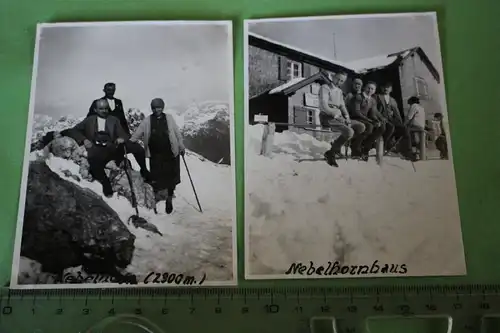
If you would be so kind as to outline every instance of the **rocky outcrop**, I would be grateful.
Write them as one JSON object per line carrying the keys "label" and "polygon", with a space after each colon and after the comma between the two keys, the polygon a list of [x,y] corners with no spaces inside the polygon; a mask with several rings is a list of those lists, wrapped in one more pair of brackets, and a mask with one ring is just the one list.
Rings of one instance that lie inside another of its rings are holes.
{"label": "rocky outcrop", "polygon": [[130,108],[125,112],[125,116],[131,133],[133,133],[144,119],[145,119],[145,114],[138,109],[134,108]]}
{"label": "rocky outcrop", "polygon": [[[64,176],[74,178],[72,179],[81,178],[88,181],[94,181],[89,171],[89,165],[87,159],[87,152],[84,146],[79,146],[76,141],[69,137],[56,137],[45,148],[55,156],[69,160],[79,165],[79,175],[70,175],[68,170],[64,170]],[[145,183],[139,172],[131,169],[128,170],[133,183],[138,205],[144,207],[151,209],[155,208],[155,201],[153,189],[149,184]],[[123,168],[117,166],[113,160],[106,165],[106,171],[111,181],[113,189],[117,194],[127,198],[132,204],[132,195],[129,183]]]}
{"label": "rocky outcrop", "polygon": [[89,273],[108,274],[114,276],[120,276],[119,272],[130,264],[134,250],[135,237],[123,223],[116,212],[99,196],[90,190],[84,189],[69,181],[63,179],[55,173],[42,161],[30,161],[27,186],[21,252],[21,256],[37,261],[41,266],[32,265],[34,270],[60,275],[66,268],[81,266]]}

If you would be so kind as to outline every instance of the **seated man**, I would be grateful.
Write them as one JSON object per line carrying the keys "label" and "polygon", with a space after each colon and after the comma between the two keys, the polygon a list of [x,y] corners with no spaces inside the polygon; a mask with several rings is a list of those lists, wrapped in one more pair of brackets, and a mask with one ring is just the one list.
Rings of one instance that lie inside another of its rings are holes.
{"label": "seated man", "polygon": [[112,160],[116,160],[117,156],[124,156],[124,146],[128,153],[132,153],[136,159],[141,169],[141,174],[144,178],[148,178],[149,174],[146,166],[144,149],[137,143],[129,142],[129,137],[116,117],[108,116],[109,112],[109,106],[107,100],[101,99],[96,102],[95,114],[88,117],[68,131],[68,135],[87,148],[90,172],[93,177],[102,184],[103,189],[103,193],[106,197],[110,197],[114,194],[110,182],[105,172],[105,167],[108,162]]}
{"label": "seated man", "polygon": [[[354,137],[359,137],[364,130],[364,125],[358,122],[352,122],[347,111],[344,101],[343,92],[339,87],[344,83],[347,77],[347,73],[339,72],[334,75],[331,83],[322,85],[319,92],[319,99],[320,119],[322,126],[330,128],[341,133],[335,141],[331,143],[331,149],[325,153],[325,157],[329,165],[338,167],[335,157],[336,154],[340,154],[341,148],[347,141]],[[355,146],[351,146],[353,150],[359,148]]]}
{"label": "seated man", "polygon": [[382,93],[377,95],[376,97],[378,109],[386,121],[385,124],[385,131],[383,135],[384,141],[384,149],[387,153],[394,149],[397,143],[401,143],[400,147],[402,147],[401,152],[404,157],[407,158],[411,157],[411,148],[410,133],[404,126],[403,120],[398,106],[396,100],[390,95],[392,91],[392,83],[386,83],[382,88]]}
{"label": "seated man", "polygon": [[364,124],[366,128],[364,134],[360,139],[362,148],[358,155],[367,161],[369,152],[374,146],[377,140],[385,131],[385,120],[377,109],[377,103],[373,95],[376,90],[376,84],[373,82],[368,82],[365,86],[361,94],[359,94],[352,98],[349,109],[351,118]]}

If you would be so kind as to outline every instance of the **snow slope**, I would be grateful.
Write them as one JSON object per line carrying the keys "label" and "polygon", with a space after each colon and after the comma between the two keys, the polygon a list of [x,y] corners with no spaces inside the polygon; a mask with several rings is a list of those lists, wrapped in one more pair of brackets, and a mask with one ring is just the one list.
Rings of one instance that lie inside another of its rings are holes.
{"label": "snow slope", "polygon": [[248,195],[246,203],[246,223],[248,227],[249,275],[283,275],[293,262],[301,261],[307,264],[311,260],[319,266],[337,260],[347,265],[370,265],[374,261],[390,264],[407,264],[409,275],[416,276],[429,275],[455,275],[465,273],[465,266],[452,161],[430,160],[415,163],[416,173],[410,162],[395,158],[386,158],[384,165],[380,168],[372,158],[369,162],[338,160],[340,168],[333,168],[322,161],[296,162],[297,158],[320,158],[329,147],[328,143],[318,141],[306,134],[299,135],[289,132],[275,133],[274,154],[270,159],[259,155],[263,125],[247,126],[249,140],[246,150],[246,188]]}
{"label": "snow slope", "polygon": [[[199,212],[194,194],[184,167],[182,167],[181,177],[182,181],[176,191],[173,214],[167,215],[164,211],[164,202],[158,203],[158,215],[146,209],[139,208],[140,215],[155,225],[164,236],[152,234],[142,229],[136,229],[131,225],[127,225],[136,238],[134,257],[127,271],[142,277],[152,271],[180,273],[197,276],[198,281],[205,272],[208,281],[227,281],[233,279],[232,246],[232,207],[228,204],[232,199],[232,176],[230,167],[221,166],[199,158],[195,155],[186,155],[186,161],[190,170],[203,211]],[[100,183],[83,181],[77,182],[73,178],[65,176],[64,170],[69,170],[73,174],[78,174],[78,166],[72,162],[61,158],[50,156],[47,161],[48,166],[61,177],[82,187],[88,188],[102,196]],[[115,195],[111,198],[102,197],[119,215],[124,222],[135,213],[127,199]],[[133,156],[129,156],[134,168],[138,170]],[[39,152],[33,152],[31,157],[35,159]]]}

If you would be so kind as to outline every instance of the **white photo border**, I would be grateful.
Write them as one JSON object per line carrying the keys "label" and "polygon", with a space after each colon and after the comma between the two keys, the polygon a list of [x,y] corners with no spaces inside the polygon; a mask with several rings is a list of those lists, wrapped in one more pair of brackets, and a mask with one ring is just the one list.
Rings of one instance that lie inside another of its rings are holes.
{"label": "white photo border", "polygon": [[[437,61],[443,78],[442,83],[438,86],[440,105],[444,111],[443,124],[446,132],[450,137],[449,120],[442,54],[441,43],[439,33],[439,29],[436,11],[427,11],[425,12],[413,12],[391,13],[335,15],[292,17],[285,17],[258,19],[246,19],[243,23],[243,38],[244,94],[244,166],[245,170],[244,181],[245,185],[244,202],[244,274],[245,280],[313,280],[342,279],[352,279],[357,277],[337,275],[339,276],[315,276],[309,277],[300,275],[272,274],[251,274],[250,249],[250,234],[249,225],[246,219],[250,215],[249,208],[249,194],[246,189],[246,184],[248,184],[248,164],[247,151],[250,141],[248,132],[249,122],[249,76],[248,65],[249,47],[248,43],[249,33],[249,25],[253,23],[276,22],[312,21],[346,19],[376,18],[428,16],[432,17],[433,21],[434,38],[436,43],[436,47],[439,56]],[[451,138],[447,141],[449,160],[453,161]],[[394,277],[389,274],[386,276],[372,275],[364,276],[365,278]],[[455,164],[453,163],[450,172],[454,173],[452,178],[456,179]],[[448,275],[449,276],[463,276],[464,274],[458,274]],[[420,275],[408,275],[407,277],[417,277]],[[428,275],[421,275],[428,277]]]}
{"label": "white photo border", "polygon": [[[80,289],[123,288],[189,288],[233,286],[238,285],[238,259],[237,236],[236,177],[235,138],[234,116],[235,112],[234,103],[234,68],[233,45],[233,24],[231,20],[192,20],[173,20],[169,21],[120,21],[60,23],[37,23],[32,73],[28,119],[26,133],[22,175],[20,190],[13,257],[9,289]],[[228,99],[230,124],[230,141],[232,188],[231,210],[232,214],[232,279],[224,281],[205,281],[202,286],[198,285],[153,284],[99,283],[93,284],[89,283],[79,284],[19,284],[18,280],[23,227],[29,165],[30,148],[35,112],[35,99],[39,58],[40,38],[43,29],[54,27],[84,27],[107,26],[119,26],[122,25],[132,26],[157,25],[221,25],[226,27],[227,35],[227,45],[229,85],[229,95]]]}

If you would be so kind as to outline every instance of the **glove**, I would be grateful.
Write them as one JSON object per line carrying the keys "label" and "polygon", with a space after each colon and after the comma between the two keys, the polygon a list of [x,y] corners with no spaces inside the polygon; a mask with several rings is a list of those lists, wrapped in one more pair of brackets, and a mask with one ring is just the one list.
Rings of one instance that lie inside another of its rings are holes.
{"label": "glove", "polygon": [[180,155],[183,156],[185,155],[185,150],[183,149],[180,150]]}
{"label": "glove", "polygon": [[84,146],[88,149],[89,149],[93,146],[92,142],[87,139],[85,139],[83,143],[84,143]]}

